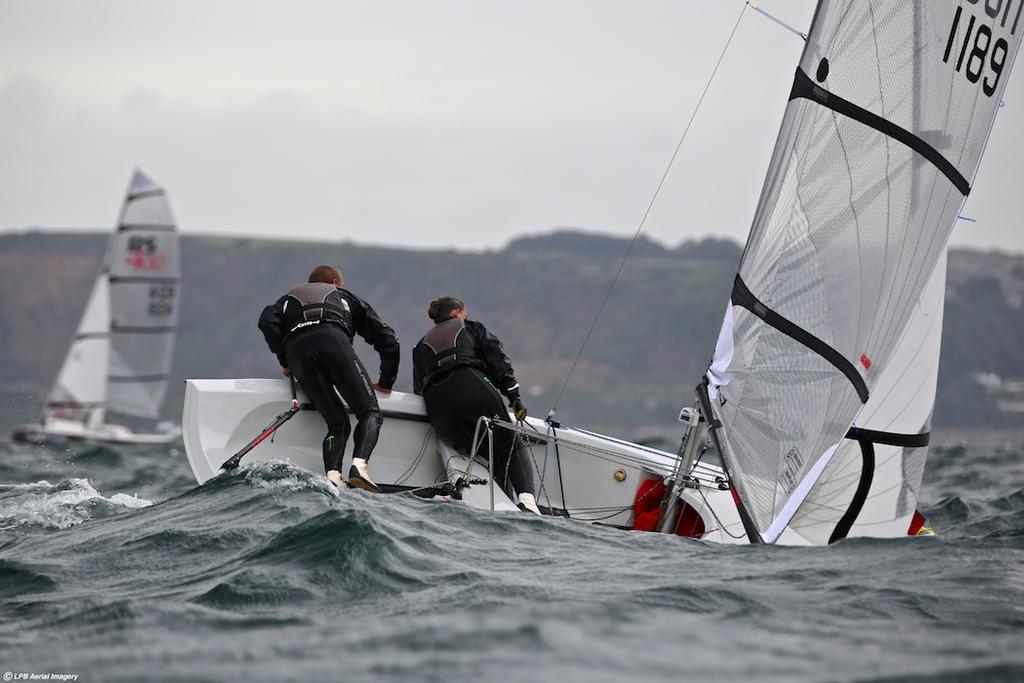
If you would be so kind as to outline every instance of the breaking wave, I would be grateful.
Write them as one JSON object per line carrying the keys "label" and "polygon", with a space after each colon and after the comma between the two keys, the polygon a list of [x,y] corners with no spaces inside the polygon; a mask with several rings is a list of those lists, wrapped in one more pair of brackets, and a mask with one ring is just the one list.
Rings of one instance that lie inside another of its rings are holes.
{"label": "breaking wave", "polygon": [[106,498],[92,486],[87,479],[66,479],[54,485],[45,480],[27,484],[0,484],[0,532],[20,527],[29,527],[55,529],[66,529],[92,519],[108,517],[130,509],[136,509],[152,505],[151,501],[132,495],[116,493]]}

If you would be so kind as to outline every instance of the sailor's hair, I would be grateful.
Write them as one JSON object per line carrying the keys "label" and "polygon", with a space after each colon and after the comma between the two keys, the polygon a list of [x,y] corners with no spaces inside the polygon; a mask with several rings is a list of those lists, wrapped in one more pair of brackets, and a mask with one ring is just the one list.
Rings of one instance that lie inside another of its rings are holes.
{"label": "sailor's hair", "polygon": [[441,323],[450,318],[453,312],[465,309],[465,304],[460,300],[454,297],[448,296],[442,296],[432,301],[428,308],[428,317],[437,323]]}
{"label": "sailor's hair", "polygon": [[340,273],[336,268],[326,265],[319,265],[313,269],[308,278],[308,283],[325,283],[330,284],[337,280],[341,281],[342,277]]}

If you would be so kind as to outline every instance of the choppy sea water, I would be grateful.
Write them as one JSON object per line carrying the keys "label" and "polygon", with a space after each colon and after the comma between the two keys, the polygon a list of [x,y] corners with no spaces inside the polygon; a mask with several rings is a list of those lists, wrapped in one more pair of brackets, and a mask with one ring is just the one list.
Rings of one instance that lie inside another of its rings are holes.
{"label": "choppy sea water", "polygon": [[458,504],[332,490],[325,478],[278,463],[246,468],[197,487],[180,446],[99,448],[64,451],[0,443],[0,672],[77,673],[80,681],[200,680],[295,681],[954,680],[1024,680],[1024,446],[933,448],[923,494],[923,510],[941,536],[931,539],[847,540],[829,548],[729,547],[655,534],[632,533],[558,519],[480,512]]}

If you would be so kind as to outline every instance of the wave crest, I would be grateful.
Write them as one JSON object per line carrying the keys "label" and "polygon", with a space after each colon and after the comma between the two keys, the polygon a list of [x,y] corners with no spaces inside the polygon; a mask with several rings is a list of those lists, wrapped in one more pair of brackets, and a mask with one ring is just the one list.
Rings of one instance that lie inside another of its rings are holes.
{"label": "wave crest", "polygon": [[86,479],[72,478],[53,484],[45,480],[27,484],[0,484],[0,530],[8,530],[21,527],[34,527],[48,529],[65,529],[95,518],[103,518],[131,509],[152,506],[152,501],[118,492],[109,497],[103,496]]}

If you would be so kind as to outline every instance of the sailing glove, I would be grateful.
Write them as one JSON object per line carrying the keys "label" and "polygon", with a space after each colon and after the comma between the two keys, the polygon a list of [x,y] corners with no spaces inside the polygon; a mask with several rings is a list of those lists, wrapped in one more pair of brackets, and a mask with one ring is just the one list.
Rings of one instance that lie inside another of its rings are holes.
{"label": "sailing glove", "polygon": [[527,410],[522,401],[518,390],[513,390],[508,394],[509,401],[509,405],[517,421],[521,422],[525,420],[527,416]]}

